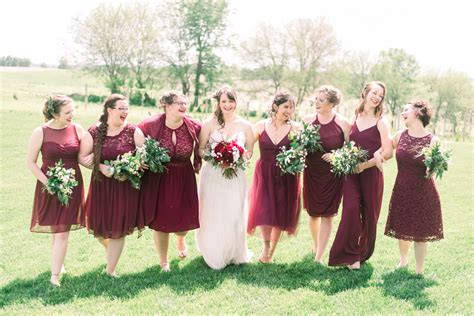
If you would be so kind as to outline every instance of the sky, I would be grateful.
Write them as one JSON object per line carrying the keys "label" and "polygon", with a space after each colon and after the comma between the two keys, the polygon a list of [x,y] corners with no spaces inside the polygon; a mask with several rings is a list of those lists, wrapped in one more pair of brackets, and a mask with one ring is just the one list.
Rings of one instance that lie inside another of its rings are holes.
{"label": "sky", "polygon": [[[381,0],[354,0],[350,1],[336,0],[231,0],[231,14],[228,18],[231,32],[235,33],[238,39],[243,40],[253,35],[258,22],[284,23],[296,18],[325,17],[334,29],[342,50],[367,52],[375,56],[378,52],[392,48],[401,48],[415,57],[424,70],[445,71],[449,69],[465,72],[474,80],[474,46],[472,42],[474,27],[474,16],[468,7],[469,1],[463,0],[438,1],[408,0],[387,1]],[[0,56],[12,55],[18,57],[29,58],[34,63],[57,64],[61,56],[71,56],[71,41],[70,26],[73,18],[84,16],[100,3],[135,2],[124,0],[106,0],[102,1],[84,0],[15,0],[0,2]],[[144,0],[142,2],[157,3],[160,1]]]}

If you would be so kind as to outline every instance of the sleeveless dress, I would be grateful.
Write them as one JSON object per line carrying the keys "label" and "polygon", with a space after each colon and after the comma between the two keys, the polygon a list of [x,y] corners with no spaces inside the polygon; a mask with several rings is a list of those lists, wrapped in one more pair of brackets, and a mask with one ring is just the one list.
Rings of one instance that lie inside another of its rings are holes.
{"label": "sleeveless dress", "polygon": [[42,127],[43,137],[43,142],[41,147],[42,163],[41,169],[44,174],[48,171],[48,167],[53,167],[55,163],[62,159],[63,164],[66,169],[73,168],[76,172],[75,177],[78,182],[77,186],[73,188],[73,192],[68,204],[63,206],[59,201],[56,195],[52,195],[47,192],[42,190],[43,184],[37,180],[35,191],[30,229],[31,232],[46,233],[59,233],[82,228],[85,226],[85,214],[83,208],[84,198],[83,181],[81,172],[77,160],[80,144],[75,125],[71,124],[63,129],[54,129],[45,125]]}
{"label": "sleeveless dress", "polygon": [[[184,123],[179,128],[173,129],[165,126],[158,137],[161,146],[168,148],[171,161],[166,165],[168,170],[161,174],[157,174],[147,171],[144,176],[141,191],[141,195],[140,199],[141,209],[147,219],[147,225],[152,229],[163,232],[181,232],[195,229],[199,227],[199,208],[196,179],[190,158],[193,152],[194,142]],[[176,139],[176,144],[173,144],[172,139],[173,133],[175,133]]]}
{"label": "sleeveless dress", "polygon": [[443,239],[443,230],[440,197],[433,178],[425,179],[426,168],[423,162],[423,156],[418,155],[423,147],[429,146],[433,136],[432,134],[422,137],[414,137],[409,135],[406,129],[401,135],[396,151],[396,156],[398,171],[390,202],[389,211],[385,231],[385,235],[399,239],[420,242],[435,241]]}
{"label": "sleeveless dress", "polygon": [[303,188],[303,198],[304,206],[310,216],[315,217],[330,217],[336,215],[342,198],[342,193],[343,177],[339,177],[331,172],[331,164],[322,159],[323,155],[343,146],[344,142],[344,134],[342,129],[336,122],[336,114],[329,123],[325,124],[320,123],[317,115],[315,121],[311,124],[316,125],[320,125],[320,134],[322,145],[324,152],[316,152],[307,155],[306,162],[307,166],[304,171]]}
{"label": "sleeveless dress", "polygon": [[[206,161],[202,168],[199,186],[199,200],[200,204],[199,217],[200,227],[196,232],[196,238],[197,246],[208,266],[216,270],[222,269],[231,264],[238,264],[250,262],[252,254],[247,248],[246,229],[246,202],[247,188],[245,171],[241,170],[237,170],[237,176],[231,179],[227,179],[223,176],[220,168],[216,168]],[[224,137],[219,131],[215,130],[210,136],[209,143],[224,141]],[[245,143],[245,134],[239,131],[234,137],[242,147]]]}
{"label": "sleeveless dress", "polygon": [[282,146],[289,147],[290,141],[287,134],[279,143],[275,145],[264,129],[259,138],[260,157],[257,161],[255,167],[252,186],[249,192],[249,216],[247,230],[248,233],[254,233],[256,226],[271,226],[287,232],[290,235],[295,234],[300,212],[299,198],[300,186],[299,175],[282,174],[281,170],[276,163],[276,157]]}
{"label": "sleeveless dress", "polygon": [[[373,253],[375,245],[377,223],[381,208],[383,191],[383,173],[375,166],[365,170],[361,173],[348,175],[346,180],[343,185],[343,208],[341,220],[329,256],[329,265],[335,266],[352,264],[358,261],[362,263],[369,259]],[[351,130],[349,139],[354,142],[359,147],[368,151],[368,160],[372,159],[374,154],[381,146],[381,141],[380,134],[377,127],[378,122],[371,127],[361,131],[357,127],[356,121]]]}
{"label": "sleeveless dress", "polygon": [[[88,195],[86,202],[87,226],[88,230],[96,237],[118,239],[134,232],[137,228],[138,216],[139,190],[133,188],[128,180],[124,181],[106,177],[100,171],[97,179],[91,179]],[[115,160],[117,156],[135,150],[134,134],[136,127],[131,124],[127,124],[119,134],[114,136],[106,136],[102,145],[101,158],[101,164],[106,160]],[[88,129],[95,143],[98,137],[98,126],[94,125]]]}

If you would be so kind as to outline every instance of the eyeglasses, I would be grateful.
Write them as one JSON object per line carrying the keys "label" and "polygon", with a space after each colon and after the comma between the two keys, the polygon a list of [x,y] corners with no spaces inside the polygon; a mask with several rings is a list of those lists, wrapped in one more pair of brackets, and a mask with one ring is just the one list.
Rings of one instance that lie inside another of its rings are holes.
{"label": "eyeglasses", "polygon": [[117,108],[113,108],[117,110],[118,110],[122,112],[129,111],[129,107],[119,107]]}
{"label": "eyeglasses", "polygon": [[174,101],[176,102],[172,102],[172,104],[178,104],[180,106],[186,106],[187,104],[187,102],[180,101],[182,102]]}

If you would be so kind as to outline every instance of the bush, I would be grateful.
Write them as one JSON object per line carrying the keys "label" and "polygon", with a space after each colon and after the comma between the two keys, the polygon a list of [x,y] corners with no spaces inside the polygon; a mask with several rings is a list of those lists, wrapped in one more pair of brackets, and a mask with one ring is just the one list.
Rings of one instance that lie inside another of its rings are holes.
{"label": "bush", "polygon": [[133,105],[153,106],[156,106],[156,99],[150,97],[147,92],[142,93],[141,91],[137,91],[133,92],[129,99],[130,104]]}
{"label": "bush", "polygon": [[262,112],[261,117],[264,119],[268,118],[269,116],[267,112]]}
{"label": "bush", "polygon": [[85,100],[85,96],[77,93],[72,93],[74,94],[67,95],[75,101],[82,102],[86,101]]}
{"label": "bush", "polygon": [[256,117],[257,115],[257,111],[256,110],[252,110],[248,112],[249,117]]}
{"label": "bush", "polygon": [[89,101],[87,102],[96,103],[101,103],[105,101],[106,97],[104,96],[100,96],[92,94],[90,95],[89,95],[87,100]]}

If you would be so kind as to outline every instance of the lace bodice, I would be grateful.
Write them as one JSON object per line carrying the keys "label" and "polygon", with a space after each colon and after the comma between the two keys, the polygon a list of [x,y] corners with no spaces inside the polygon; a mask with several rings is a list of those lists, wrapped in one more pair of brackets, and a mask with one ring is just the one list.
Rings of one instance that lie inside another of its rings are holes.
{"label": "lace bodice", "polygon": [[[102,145],[101,158],[101,163],[105,160],[115,160],[117,156],[125,153],[130,151],[134,151],[136,147],[135,146],[134,135],[136,126],[132,124],[127,124],[120,133],[114,136],[106,136]],[[93,139],[95,144],[98,138],[99,129],[97,125],[93,125],[88,130],[91,135]]]}
{"label": "lace bodice", "polygon": [[[184,123],[180,127],[176,129],[172,129],[165,126],[160,137],[161,146],[165,146],[169,150],[169,154],[172,159],[183,160],[187,160],[192,156],[194,146],[194,142]],[[175,133],[176,141],[174,145],[172,139],[173,137],[173,133]]]}

